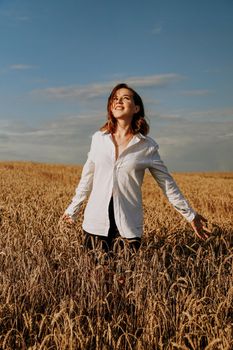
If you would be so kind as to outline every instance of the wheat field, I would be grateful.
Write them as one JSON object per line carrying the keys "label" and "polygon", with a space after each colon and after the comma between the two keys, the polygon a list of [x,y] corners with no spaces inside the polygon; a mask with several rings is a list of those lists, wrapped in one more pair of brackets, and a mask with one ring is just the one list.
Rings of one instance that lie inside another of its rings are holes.
{"label": "wheat field", "polygon": [[141,249],[135,254],[129,254],[127,247],[116,251],[109,259],[100,251],[95,251],[99,264],[94,261],[92,252],[86,252],[83,247],[82,211],[74,227],[69,227],[58,221],[73,196],[81,172],[81,167],[21,162],[0,162],[0,349],[29,349],[33,350],[66,349],[94,350],[125,349],[138,350],[175,349],[212,350],[233,349],[233,251],[232,247],[233,221],[233,173],[191,173],[173,174],[183,193],[195,209],[208,219],[212,234],[208,241],[200,241],[195,237],[189,224],[171,207],[150,175],[146,174],[143,186],[144,219],[144,234]]}

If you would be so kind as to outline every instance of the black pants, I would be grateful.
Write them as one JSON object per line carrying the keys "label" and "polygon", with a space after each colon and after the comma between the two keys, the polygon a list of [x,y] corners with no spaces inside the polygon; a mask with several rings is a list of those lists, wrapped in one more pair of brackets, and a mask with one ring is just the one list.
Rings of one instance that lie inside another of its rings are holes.
{"label": "black pants", "polygon": [[141,244],[141,238],[123,239],[120,235],[115,222],[113,204],[113,198],[111,198],[108,210],[109,214],[110,226],[107,237],[88,233],[88,232],[84,231],[85,236],[84,247],[89,250],[93,250],[97,248],[101,248],[103,251],[108,252],[113,251],[116,244],[119,244],[120,248],[124,248],[126,244],[132,252],[136,252],[139,248]]}

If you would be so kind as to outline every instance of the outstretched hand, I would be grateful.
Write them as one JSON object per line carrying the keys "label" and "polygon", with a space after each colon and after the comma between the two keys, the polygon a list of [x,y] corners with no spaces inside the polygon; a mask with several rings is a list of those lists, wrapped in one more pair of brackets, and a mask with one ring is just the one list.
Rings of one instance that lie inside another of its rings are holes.
{"label": "outstretched hand", "polygon": [[198,238],[203,239],[201,240],[206,240],[209,236],[210,233],[211,235],[211,231],[206,227],[207,221],[202,215],[198,214],[197,213],[195,217],[192,222],[191,220],[191,225],[194,231]]}
{"label": "outstretched hand", "polygon": [[61,218],[61,222],[62,221],[70,225],[74,225],[75,223],[75,222],[69,215],[65,214],[63,214]]}

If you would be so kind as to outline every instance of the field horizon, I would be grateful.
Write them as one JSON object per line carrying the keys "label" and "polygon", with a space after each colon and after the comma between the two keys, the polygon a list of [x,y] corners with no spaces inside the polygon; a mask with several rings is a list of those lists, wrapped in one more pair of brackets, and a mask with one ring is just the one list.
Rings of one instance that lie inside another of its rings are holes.
{"label": "field horizon", "polygon": [[181,190],[195,210],[207,218],[212,234],[206,241],[200,241],[194,234],[189,223],[184,220],[168,202],[152,177],[146,173],[142,189],[144,212],[144,233],[141,247],[138,253],[130,254],[126,246],[120,251],[117,246],[114,256],[108,259],[101,251],[96,252],[100,263],[95,263],[92,255],[83,249],[83,235],[82,230],[83,208],[74,227],[70,228],[59,220],[71,199],[81,175],[82,165],[56,164],[22,161],[0,161],[0,288],[1,292],[0,315],[0,349],[53,349],[108,350],[112,349],[151,350],[157,349],[226,350],[233,349],[233,204],[233,172],[176,172],[172,173]]}

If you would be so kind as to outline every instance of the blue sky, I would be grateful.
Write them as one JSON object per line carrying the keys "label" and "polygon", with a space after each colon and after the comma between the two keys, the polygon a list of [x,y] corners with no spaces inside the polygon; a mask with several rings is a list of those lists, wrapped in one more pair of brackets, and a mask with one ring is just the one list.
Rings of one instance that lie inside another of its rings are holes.
{"label": "blue sky", "polygon": [[151,130],[150,134],[159,143],[161,156],[171,171],[226,171],[233,170],[232,148],[233,142],[233,0],[160,0],[139,1],[75,0],[0,0],[0,160],[26,160],[56,163],[84,163],[89,148],[91,135],[104,123],[106,116],[106,100],[113,86],[120,82],[126,82],[138,91],[143,99]]}

